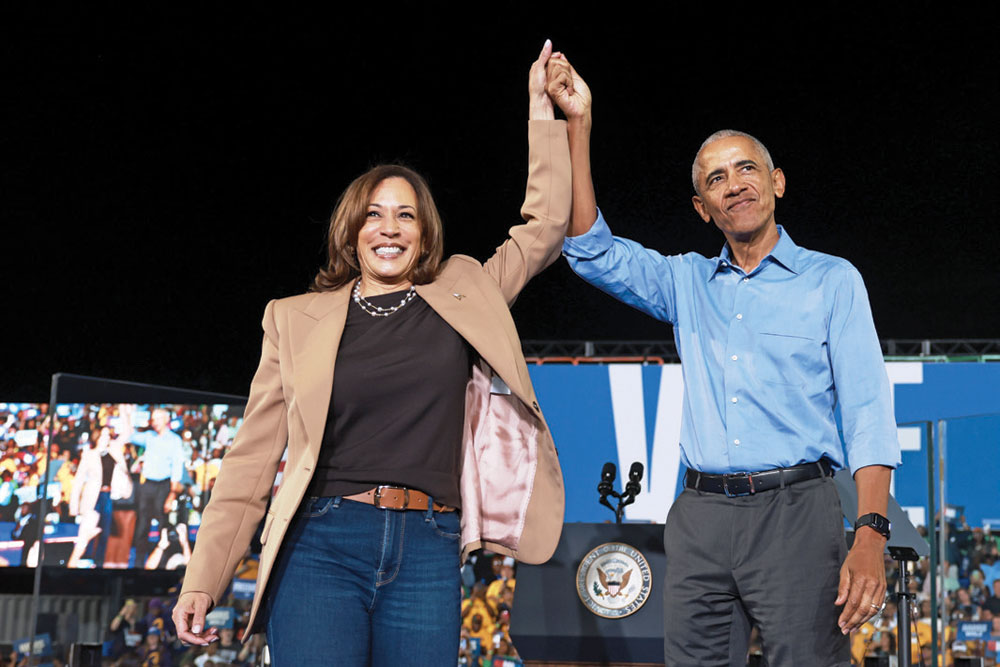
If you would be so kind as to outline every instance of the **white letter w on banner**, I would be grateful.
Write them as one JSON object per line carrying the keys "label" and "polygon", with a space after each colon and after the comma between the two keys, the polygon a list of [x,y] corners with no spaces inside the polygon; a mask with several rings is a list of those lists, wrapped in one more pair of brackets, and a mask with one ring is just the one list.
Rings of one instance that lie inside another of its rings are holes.
{"label": "white letter w on banner", "polygon": [[642,373],[644,366],[637,364],[609,364],[608,370],[618,457],[619,480],[617,485],[620,490],[627,478],[631,463],[637,461],[643,464],[645,472],[642,482],[642,492],[638,495],[634,504],[627,506],[625,515],[627,519],[663,523],[675,496],[680,456],[679,440],[683,400],[683,381],[680,364],[660,366],[660,381],[656,411],[651,464],[647,459],[647,437]]}

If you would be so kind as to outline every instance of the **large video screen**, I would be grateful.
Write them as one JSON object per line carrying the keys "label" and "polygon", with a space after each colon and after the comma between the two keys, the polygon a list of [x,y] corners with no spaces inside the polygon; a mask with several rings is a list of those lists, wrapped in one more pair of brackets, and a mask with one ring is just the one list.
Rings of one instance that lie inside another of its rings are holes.
{"label": "large video screen", "polygon": [[[208,404],[204,405],[171,404],[79,403],[56,405],[54,429],[45,404],[0,403],[0,566],[37,566],[39,555],[39,527],[43,535],[45,567],[171,569],[187,564],[197,535],[202,510],[208,501],[223,459],[242,423],[243,405]],[[48,502],[42,515],[42,488]]]}

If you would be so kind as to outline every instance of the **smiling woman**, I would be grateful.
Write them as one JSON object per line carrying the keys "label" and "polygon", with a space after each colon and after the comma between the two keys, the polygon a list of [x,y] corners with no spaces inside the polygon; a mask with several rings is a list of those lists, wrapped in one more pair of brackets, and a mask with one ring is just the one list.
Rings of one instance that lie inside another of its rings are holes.
{"label": "smiling woman", "polygon": [[[220,600],[257,525],[263,519],[261,557],[250,629],[264,621],[274,665],[409,665],[418,646],[421,664],[445,665],[456,661],[460,626],[460,559],[479,546],[535,564],[549,559],[559,539],[563,514],[562,480],[554,445],[535,397],[509,307],[529,280],[558,258],[571,211],[571,173],[566,122],[557,121],[546,89],[551,43],[547,43],[529,72],[528,177],[521,221],[485,263],[458,254],[443,261],[441,221],[425,180],[408,168],[392,165],[377,166],[352,182],[339,199],[328,230],[327,259],[309,293],[271,302],[264,313],[262,357],[251,388],[243,426],[220,470],[174,614],[180,639],[202,645],[217,639],[205,626],[205,612]],[[287,460],[279,489],[264,514],[277,467],[287,444]]]}
{"label": "smiling woman", "polygon": [[409,277],[419,258],[423,253],[421,228],[417,213],[416,192],[404,178],[394,177],[382,181],[371,196],[365,222],[358,235],[357,255],[362,274],[357,290],[358,294],[366,296],[385,293],[404,287],[412,287]]}
{"label": "smiling woman", "polygon": [[[326,266],[320,269],[313,282],[313,291],[333,291],[362,275],[361,291],[364,296],[405,288],[412,284],[425,284],[432,281],[438,272],[443,253],[443,235],[441,219],[426,181],[411,169],[398,165],[379,165],[355,179],[342,194],[331,218],[328,236]],[[382,257],[378,257],[374,248],[383,244]],[[379,271],[390,271],[389,275],[379,278]],[[378,269],[375,260],[380,260]]]}

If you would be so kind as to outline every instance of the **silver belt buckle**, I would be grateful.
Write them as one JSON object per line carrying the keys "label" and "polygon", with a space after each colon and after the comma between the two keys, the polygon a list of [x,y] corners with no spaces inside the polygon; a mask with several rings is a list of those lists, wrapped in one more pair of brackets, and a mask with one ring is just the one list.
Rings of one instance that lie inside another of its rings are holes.
{"label": "silver belt buckle", "polygon": [[[738,473],[733,473],[723,474],[723,486],[725,495],[731,498],[752,495],[756,492],[753,479],[752,474],[748,472],[740,472]],[[728,479],[734,479],[742,477],[748,479],[749,491],[746,493],[739,493],[731,492],[728,486]]]}
{"label": "silver belt buckle", "polygon": [[381,495],[383,489],[393,489],[400,490],[401,487],[397,487],[388,485],[380,485],[375,488],[373,499],[373,503],[375,507],[380,509],[407,510],[409,503],[409,489],[404,487],[401,488],[404,493],[404,503],[402,508],[383,507],[381,504]]}

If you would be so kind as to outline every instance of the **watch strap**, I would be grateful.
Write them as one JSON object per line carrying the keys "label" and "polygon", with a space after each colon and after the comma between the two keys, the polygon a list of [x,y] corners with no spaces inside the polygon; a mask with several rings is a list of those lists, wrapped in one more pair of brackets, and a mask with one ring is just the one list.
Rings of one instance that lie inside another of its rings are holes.
{"label": "watch strap", "polygon": [[890,531],[891,525],[888,518],[878,513],[873,512],[864,515],[858,518],[854,525],[855,531],[862,527],[866,526],[870,527],[888,540],[890,537]]}

